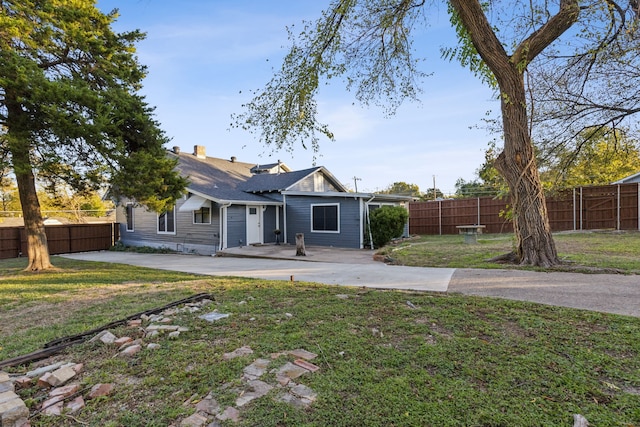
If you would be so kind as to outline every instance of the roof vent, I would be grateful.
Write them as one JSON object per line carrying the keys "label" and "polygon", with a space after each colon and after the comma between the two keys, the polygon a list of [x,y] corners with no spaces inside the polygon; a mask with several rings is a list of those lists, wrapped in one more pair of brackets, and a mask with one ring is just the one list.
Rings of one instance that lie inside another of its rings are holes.
{"label": "roof vent", "polygon": [[178,146],[174,146],[172,149],[175,154],[180,154],[180,147]]}
{"label": "roof vent", "polygon": [[237,159],[236,156],[231,156],[230,161],[232,162],[230,163],[235,163]]}

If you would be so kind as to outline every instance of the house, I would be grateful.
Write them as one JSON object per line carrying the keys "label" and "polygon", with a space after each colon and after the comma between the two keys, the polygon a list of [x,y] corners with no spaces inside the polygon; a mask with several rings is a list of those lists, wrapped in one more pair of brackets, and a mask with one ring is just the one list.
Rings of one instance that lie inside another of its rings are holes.
{"label": "house", "polygon": [[350,248],[364,248],[367,243],[368,211],[384,204],[405,204],[411,197],[383,194],[351,193],[322,165],[294,172],[281,162],[264,165],[240,162],[234,157],[227,159],[207,157],[203,146],[195,145],[193,153],[183,153],[177,146],[166,154],[178,158],[178,171],[190,180],[186,195],[178,201],[171,211],[159,214],[136,205],[134,201],[121,202],[117,210],[117,220],[121,225],[121,243],[134,246],[166,247],[174,250],[211,255],[227,248],[279,242],[295,244],[295,233],[304,233],[306,245],[332,246]]}
{"label": "house", "polygon": [[637,173],[621,179],[612,183],[612,185],[620,184],[635,183],[640,183],[640,172]]}

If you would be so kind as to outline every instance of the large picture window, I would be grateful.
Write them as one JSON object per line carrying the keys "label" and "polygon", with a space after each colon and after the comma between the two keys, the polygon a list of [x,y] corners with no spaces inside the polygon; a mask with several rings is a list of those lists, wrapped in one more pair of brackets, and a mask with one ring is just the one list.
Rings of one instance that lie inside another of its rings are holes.
{"label": "large picture window", "polygon": [[173,208],[168,211],[164,213],[158,215],[158,234],[175,234],[175,209]]}
{"label": "large picture window", "polygon": [[339,233],[339,204],[320,204],[318,205],[311,205],[311,212],[312,232],[324,232]]}
{"label": "large picture window", "polygon": [[133,203],[127,203],[126,208],[126,231],[131,232],[135,231],[134,230],[134,207]]}

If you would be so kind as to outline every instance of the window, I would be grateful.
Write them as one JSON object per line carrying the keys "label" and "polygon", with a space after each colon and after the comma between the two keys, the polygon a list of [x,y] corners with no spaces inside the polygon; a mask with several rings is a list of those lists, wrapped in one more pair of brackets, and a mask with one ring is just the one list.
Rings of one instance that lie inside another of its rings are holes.
{"label": "window", "polygon": [[135,231],[134,230],[134,207],[133,203],[127,203],[126,208],[126,231],[131,232]]}
{"label": "window", "polygon": [[211,211],[209,207],[202,207],[198,210],[194,210],[193,213],[194,216],[193,219],[194,224],[210,224],[211,222]]}
{"label": "window", "polygon": [[321,205],[311,205],[312,213],[311,211],[312,232],[326,232],[339,233],[339,204],[323,204]]}
{"label": "window", "polygon": [[164,213],[158,215],[158,234],[175,234],[175,209],[173,208],[168,211]]}

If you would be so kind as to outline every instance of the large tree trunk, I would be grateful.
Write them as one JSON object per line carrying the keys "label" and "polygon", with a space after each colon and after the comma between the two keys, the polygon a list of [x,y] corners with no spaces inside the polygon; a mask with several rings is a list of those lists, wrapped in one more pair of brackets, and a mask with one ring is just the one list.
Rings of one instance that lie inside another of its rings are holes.
{"label": "large tree trunk", "polygon": [[16,178],[21,204],[27,239],[29,264],[25,270],[32,271],[38,271],[53,268],[48,250],[46,233],[38,199],[34,175],[31,163],[28,129],[22,108],[17,101],[11,102],[12,95],[9,91],[6,95],[8,116],[7,123],[9,124],[7,133],[13,168]]}
{"label": "large tree trunk", "polygon": [[16,173],[16,177],[21,203],[27,239],[29,265],[28,263],[26,270],[31,271],[38,271],[48,269],[53,267],[50,261],[50,256],[48,250],[47,239],[39,202],[37,195],[33,173],[29,171],[31,173]]}
{"label": "large tree trunk", "polygon": [[548,267],[559,263],[548,220],[544,195],[535,159],[533,145],[530,137],[524,81],[523,77],[527,64],[576,22],[580,11],[579,0],[560,0],[559,9],[556,14],[550,17],[544,25],[534,31],[517,46],[512,55],[508,55],[487,18],[481,2],[477,0],[450,0],[466,30],[476,50],[496,78],[500,91],[504,136],[504,149],[496,161],[496,167],[506,179],[511,191],[515,234],[517,239],[516,260],[521,264]]}
{"label": "large tree trunk", "polygon": [[503,121],[504,137],[504,149],[495,162],[495,166],[505,178],[511,190],[514,232],[517,240],[516,253],[516,260],[519,264],[549,267],[559,262],[548,219],[545,198],[537,167],[534,150],[529,133],[524,86],[521,76],[514,70],[513,78],[499,81],[502,95],[501,109]]}

